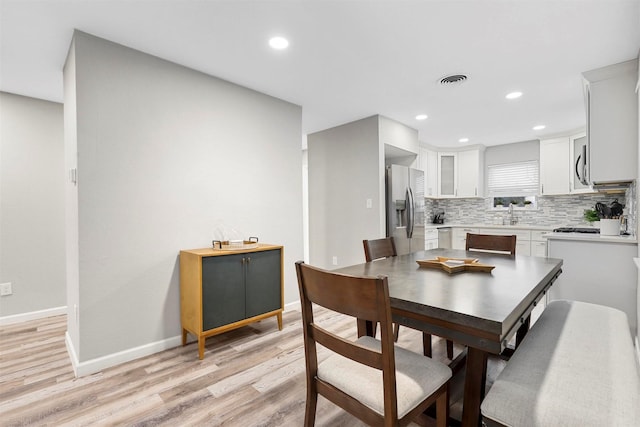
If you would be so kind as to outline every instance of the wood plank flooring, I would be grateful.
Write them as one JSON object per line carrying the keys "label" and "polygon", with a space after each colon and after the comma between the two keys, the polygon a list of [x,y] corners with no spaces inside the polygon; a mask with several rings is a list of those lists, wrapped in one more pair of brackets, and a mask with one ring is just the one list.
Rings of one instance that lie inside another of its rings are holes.
{"label": "wood plank flooring", "polygon": [[[110,368],[90,376],[75,378],[65,347],[66,315],[0,327],[0,426],[77,426],[100,425],[155,426],[301,426],[304,418],[305,394],[304,359],[300,311],[286,311],[283,317],[283,331],[278,331],[275,319],[268,319],[246,327],[207,339],[204,360],[198,360],[196,342]],[[319,397],[316,426],[364,426],[359,421],[324,399]],[[338,335],[354,338],[356,334],[355,319],[318,309],[316,316],[317,320]],[[402,326],[399,345],[421,353],[421,333]],[[434,337],[434,358],[446,361],[444,341]],[[327,357],[321,351],[319,358]]]}

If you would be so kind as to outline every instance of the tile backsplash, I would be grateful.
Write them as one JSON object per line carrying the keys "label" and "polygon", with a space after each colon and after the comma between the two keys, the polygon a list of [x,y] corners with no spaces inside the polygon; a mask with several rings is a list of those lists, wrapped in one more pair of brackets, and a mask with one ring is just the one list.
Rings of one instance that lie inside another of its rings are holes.
{"label": "tile backsplash", "polygon": [[[576,226],[586,226],[587,224],[583,218],[584,210],[594,208],[595,203],[599,202],[609,205],[616,199],[625,206],[625,210],[627,214],[627,228],[630,233],[635,234],[637,205],[635,192],[636,188],[634,182],[625,193],[615,194],[598,193],[552,196],[537,196],[537,209],[529,208],[515,211],[514,215],[518,220],[518,225],[550,226],[554,227],[567,225]],[[506,219],[508,224],[508,213],[504,211],[498,211],[490,210],[490,198],[465,198],[463,199],[426,199],[425,203],[427,222],[431,222],[434,211],[441,210],[445,211],[445,223],[468,224],[492,224],[501,217]]]}

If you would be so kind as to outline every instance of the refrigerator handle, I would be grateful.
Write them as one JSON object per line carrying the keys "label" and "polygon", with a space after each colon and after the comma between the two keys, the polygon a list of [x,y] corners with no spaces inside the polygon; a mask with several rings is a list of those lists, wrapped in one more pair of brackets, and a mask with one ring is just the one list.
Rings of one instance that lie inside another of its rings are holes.
{"label": "refrigerator handle", "polygon": [[411,188],[407,188],[406,196],[407,208],[407,237],[412,238],[414,227],[414,220],[415,208],[413,194]]}

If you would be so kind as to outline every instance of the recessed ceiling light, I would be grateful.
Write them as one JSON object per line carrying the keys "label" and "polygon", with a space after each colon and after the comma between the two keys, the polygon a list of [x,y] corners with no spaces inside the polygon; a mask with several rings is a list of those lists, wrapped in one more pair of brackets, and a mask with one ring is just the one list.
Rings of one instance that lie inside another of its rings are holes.
{"label": "recessed ceiling light", "polygon": [[280,50],[285,49],[288,47],[289,43],[287,39],[283,37],[278,36],[276,37],[272,37],[269,41],[269,45],[274,49]]}
{"label": "recessed ceiling light", "polygon": [[469,138],[465,138],[467,137],[463,138],[460,138],[458,141],[458,142],[463,143],[469,142]]}
{"label": "recessed ceiling light", "polygon": [[509,99],[514,99],[518,98],[522,96],[522,92],[521,92],[515,91],[517,92],[512,92],[506,95],[506,98]]}
{"label": "recessed ceiling light", "polygon": [[537,125],[532,128],[534,130],[541,130],[545,128],[547,126],[543,125]]}
{"label": "recessed ceiling light", "polygon": [[416,120],[424,120],[428,118],[429,117],[425,114],[420,114],[415,117]]}

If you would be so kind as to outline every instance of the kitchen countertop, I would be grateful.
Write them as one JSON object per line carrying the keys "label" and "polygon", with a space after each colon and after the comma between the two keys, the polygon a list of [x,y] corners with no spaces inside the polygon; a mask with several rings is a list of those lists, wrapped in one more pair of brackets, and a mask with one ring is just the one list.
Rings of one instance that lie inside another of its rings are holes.
{"label": "kitchen countertop", "polygon": [[425,228],[427,229],[440,228],[473,228],[496,229],[518,229],[537,230],[546,231],[563,226],[559,224],[554,226],[550,225],[541,226],[524,224],[508,225],[484,224],[471,224],[449,223],[443,224],[427,224]]}
{"label": "kitchen countertop", "polygon": [[[566,240],[581,241],[608,242],[626,244],[638,244],[638,240],[636,236],[602,236],[598,234],[580,233],[570,233],[549,232],[542,236],[550,240]],[[444,223],[446,224],[427,224],[425,229],[452,228],[467,228],[490,229],[520,229],[531,230],[550,231],[556,228],[567,226],[567,224],[547,225],[543,226],[522,224],[510,225],[476,224]],[[580,226],[584,227],[586,225],[568,225],[571,226]]]}
{"label": "kitchen countertop", "polygon": [[628,244],[638,244],[637,236],[602,236],[598,234],[578,233],[552,233],[545,233],[543,236],[550,240],[566,240],[581,241],[604,242]]}

